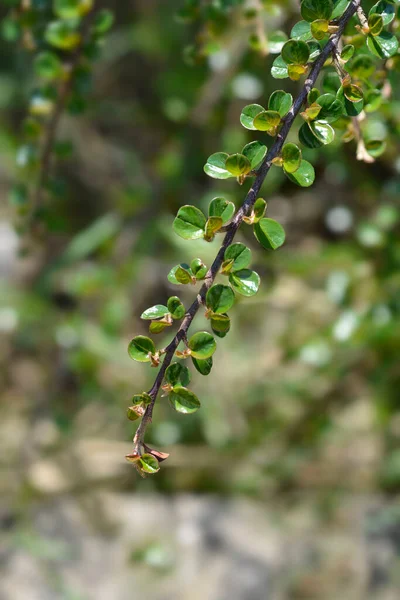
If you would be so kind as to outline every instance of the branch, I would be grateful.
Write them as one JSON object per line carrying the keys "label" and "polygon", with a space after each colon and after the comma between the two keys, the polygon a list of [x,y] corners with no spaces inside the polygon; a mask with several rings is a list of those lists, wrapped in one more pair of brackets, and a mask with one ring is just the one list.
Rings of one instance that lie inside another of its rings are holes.
{"label": "branch", "polygon": [[74,73],[80,62],[84,46],[88,36],[92,18],[95,7],[94,2],[91,10],[85,17],[81,30],[81,40],[79,45],[66,65],[68,72],[66,77],[58,89],[58,97],[51,115],[48,124],[42,144],[42,147],[39,159],[39,170],[37,179],[33,194],[31,210],[27,222],[27,229],[31,226],[36,218],[38,209],[41,207],[43,190],[50,167],[53,149],[56,139],[58,127],[70,93],[72,89]]}
{"label": "branch", "polygon": [[314,63],[301,91],[295,101],[291,109],[284,119],[281,129],[259,170],[253,185],[248,192],[242,205],[236,213],[228,228],[220,249],[206,276],[205,280],[195,300],[190,307],[175,336],[165,350],[165,357],[152,387],[148,393],[153,400],[147,407],[134,437],[134,453],[141,455],[147,425],[151,422],[154,406],[167,368],[171,362],[180,342],[186,338],[188,330],[201,305],[204,301],[207,293],[218,273],[224,258],[225,251],[232,242],[238,229],[242,222],[244,217],[255,203],[262,185],[271,167],[273,159],[279,155],[288,134],[294,121],[306,99],[309,92],[313,87],[321,70],[330,54],[336,50],[346,25],[360,5],[361,0],[352,0],[346,11],[338,22],[338,30],[329,39],[318,58]]}

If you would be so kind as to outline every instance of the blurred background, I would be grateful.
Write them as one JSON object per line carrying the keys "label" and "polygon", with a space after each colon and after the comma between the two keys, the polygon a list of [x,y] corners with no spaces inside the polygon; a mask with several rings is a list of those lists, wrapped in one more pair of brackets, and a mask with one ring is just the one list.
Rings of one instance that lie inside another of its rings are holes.
{"label": "blurred background", "polygon": [[[262,57],[248,48],[252,26],[232,12],[213,36],[205,23],[184,24],[173,15],[182,3],[171,0],[98,2],[115,10],[116,20],[91,77],[87,111],[81,116],[63,115],[58,140],[73,143],[74,153],[54,168],[59,192],[48,214],[49,232],[43,245],[22,253],[8,192],[19,175],[15,159],[29,96],[36,84],[31,55],[3,38],[0,43],[0,332],[1,451],[0,462],[0,598],[6,600],[195,600],[398,599],[400,584],[400,158],[400,111],[398,75],[391,79],[394,100],[369,117],[363,128],[388,139],[386,153],[371,165],[355,160],[355,143],[336,142],[320,151],[304,150],[316,169],[316,183],[309,189],[297,188],[273,167],[263,188],[269,215],[284,224],[288,240],[281,250],[269,254],[256,244],[250,227],[243,226],[236,239],[249,245],[263,283],[256,297],[236,302],[229,337],[219,341],[213,371],[206,379],[194,372],[193,389],[202,401],[202,409],[190,417],[175,413],[164,398],[157,402],[148,442],[171,455],[158,474],[143,481],[125,460],[136,426],[125,418],[131,395],[151,387],[156,370],[129,360],[126,348],[132,336],[147,333],[146,323],[139,318],[143,310],[177,293],[188,306],[195,290],[175,287],[166,278],[173,265],[200,256],[209,266],[220,243],[184,242],[170,228],[179,206],[189,203],[205,209],[212,198],[221,194],[240,206],[248,186],[208,178],[202,171],[206,158],[215,151],[235,152],[255,137],[239,125],[241,107],[252,102],[263,103],[275,88],[297,93],[298,83],[272,80],[269,68],[274,57]],[[299,16],[296,2],[273,2],[265,26],[288,32]],[[202,45],[201,58],[193,59],[193,43]],[[167,330],[159,343],[164,346],[173,334]],[[200,315],[193,328],[208,326]]]}

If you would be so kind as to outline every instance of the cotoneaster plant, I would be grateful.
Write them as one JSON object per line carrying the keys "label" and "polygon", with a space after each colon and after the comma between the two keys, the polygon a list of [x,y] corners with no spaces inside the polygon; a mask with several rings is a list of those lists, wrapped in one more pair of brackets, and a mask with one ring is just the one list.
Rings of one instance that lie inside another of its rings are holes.
{"label": "cotoneaster plant", "polygon": [[[239,184],[252,177],[252,185],[239,209],[222,197],[214,198],[209,206],[207,215],[195,206],[187,205],[180,208],[173,223],[174,233],[186,240],[203,239],[206,244],[223,232],[224,236],[217,255],[209,269],[199,257],[176,265],[169,273],[168,280],[175,285],[200,285],[193,303],[187,309],[176,295],[169,298],[165,305],[156,305],[143,312],[142,318],[150,321],[149,332],[155,335],[179,321],[179,328],[166,348],[159,348],[151,338],[142,335],[134,337],[128,347],[130,357],[159,369],[153,385],[149,391],[136,394],[128,410],[128,419],[141,421],[134,436],[132,453],[126,456],[142,476],[156,473],[168,455],[149,448],[144,441],[147,426],[151,422],[155,403],[161,390],[174,410],[189,415],[200,408],[200,401],[190,388],[191,374],[187,365],[188,360],[201,375],[208,375],[212,368],[218,339],[223,339],[230,330],[230,313],[237,294],[251,298],[260,287],[260,276],[251,269],[251,250],[244,245],[233,241],[241,224],[252,227],[257,240],[267,251],[279,248],[285,242],[285,231],[279,223],[266,216],[267,202],[258,195],[270,168],[281,167],[288,179],[301,187],[311,186],[315,177],[313,165],[302,157],[302,147],[319,148],[332,142],[339,132],[344,142],[357,140],[357,158],[371,162],[385,150],[385,141],[378,139],[364,139],[361,124],[365,114],[379,109],[388,95],[387,70],[398,68],[399,61],[397,31],[399,27],[397,2],[379,0],[366,15],[359,0],[302,0],[300,10],[302,19],[292,29],[289,40],[283,32],[277,32],[268,48],[257,45],[266,54],[273,51],[278,54],[272,65],[272,77],[279,79],[305,80],[295,101],[285,90],[274,91],[264,105],[254,104],[243,107],[239,121],[248,130],[261,132],[274,139],[269,151],[266,143],[255,140],[246,145],[237,153],[230,155],[222,151],[214,153],[207,160],[204,169],[207,176],[222,180],[235,177]],[[213,20],[216,16],[198,0],[188,0],[179,17],[185,20]],[[198,310],[204,310],[212,331],[188,332]],[[298,115],[304,120],[298,130],[298,144],[285,141]],[[219,2],[219,10],[223,13],[244,2]],[[322,70],[326,71],[321,90],[317,83]],[[253,37],[252,45],[257,47]]]}

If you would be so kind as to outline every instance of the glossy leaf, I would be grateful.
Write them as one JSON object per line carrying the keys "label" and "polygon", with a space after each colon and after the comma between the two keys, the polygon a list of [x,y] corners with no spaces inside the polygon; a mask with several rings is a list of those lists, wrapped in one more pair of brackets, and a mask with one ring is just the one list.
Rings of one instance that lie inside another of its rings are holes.
{"label": "glossy leaf", "polygon": [[349,45],[344,46],[342,50],[341,49],[340,57],[343,62],[346,62],[350,60],[353,56],[355,51],[355,47],[351,44],[347,44]]}
{"label": "glossy leaf", "polygon": [[252,257],[251,250],[242,243],[239,242],[232,244],[225,250],[224,259],[228,261],[233,261],[231,267],[231,271],[241,270],[249,266],[251,262]]}
{"label": "glossy leaf", "polygon": [[174,319],[180,319],[184,317],[186,311],[184,306],[180,299],[176,296],[173,296],[169,298],[167,303],[167,307],[173,318]]}
{"label": "glossy leaf", "polygon": [[307,63],[310,56],[310,51],[309,47],[305,41],[299,40],[290,40],[286,42],[282,49],[281,55],[284,62],[288,65],[304,65]]}
{"label": "glossy leaf", "polygon": [[373,14],[377,14],[381,16],[383,20],[383,25],[385,26],[392,22],[395,17],[395,13],[396,11],[394,3],[390,1],[386,0],[380,0],[370,9],[369,14],[370,18]]}
{"label": "glossy leaf", "polygon": [[280,123],[280,114],[276,111],[272,111],[268,110],[262,112],[257,115],[253,122],[255,128],[260,131],[273,132],[275,131],[277,127]]}
{"label": "glossy leaf", "polygon": [[329,21],[324,19],[317,19],[311,23],[311,32],[313,36],[316,40],[320,40],[324,39],[327,35],[328,33]]}
{"label": "glossy leaf", "polygon": [[155,354],[156,350],[153,341],[149,338],[145,336],[139,335],[132,339],[128,347],[128,352],[130,357],[134,360],[140,362],[150,362],[149,354]]}
{"label": "glossy leaf", "polygon": [[312,39],[311,27],[311,23],[303,20],[294,25],[291,31],[290,38],[297,40],[308,41]]}
{"label": "glossy leaf", "polygon": [[307,161],[303,159],[298,170],[294,173],[287,173],[287,177],[292,181],[298,185],[302,187],[307,187],[311,186],[315,179],[315,172],[313,166]]}
{"label": "glossy leaf", "polygon": [[274,59],[272,67],[271,70],[271,74],[273,78],[278,79],[284,79],[288,77],[288,70],[287,65],[284,60],[283,61],[281,54]]}
{"label": "glossy leaf", "polygon": [[207,332],[198,332],[193,335],[188,342],[188,346],[191,351],[191,356],[198,359],[206,359],[212,356],[216,349],[216,344],[215,340],[212,335]]}
{"label": "glossy leaf", "polygon": [[217,284],[212,286],[207,292],[206,297],[206,306],[210,309],[215,313],[221,314],[226,312],[230,310],[234,303],[235,299],[234,293],[230,287],[221,284]]}
{"label": "glossy leaf", "polygon": [[215,233],[219,231],[221,228],[223,224],[222,218],[220,217],[209,217],[209,218],[206,223],[204,238],[207,241],[211,241],[214,239]]}
{"label": "glossy leaf", "polygon": [[310,23],[318,19],[330,20],[333,11],[334,5],[332,0],[303,0],[301,3],[301,14],[304,20]]}
{"label": "glossy leaf", "polygon": [[363,100],[363,94],[362,90],[359,86],[352,84],[343,87],[343,91],[344,95],[350,102],[355,103],[360,101]]}
{"label": "glossy leaf", "polygon": [[142,454],[139,460],[139,464],[141,468],[145,473],[150,474],[154,474],[158,472],[160,468],[157,459],[152,455],[148,453]]}
{"label": "glossy leaf", "polygon": [[194,366],[199,373],[204,376],[207,376],[211,371],[213,365],[213,361],[212,357],[210,357],[206,359],[197,359],[192,356],[192,362]]}
{"label": "glossy leaf", "polygon": [[317,98],[316,103],[320,105],[321,109],[318,114],[318,120],[322,120],[328,123],[335,122],[343,113],[343,104],[337,99],[335,95],[331,94],[323,94]]}
{"label": "glossy leaf", "polygon": [[281,90],[277,90],[272,93],[269,99],[268,105],[268,109],[274,111],[278,112],[282,119],[289,111],[293,103],[293,99],[292,95]]}
{"label": "glossy leaf", "polygon": [[165,316],[170,312],[168,308],[166,306],[162,305],[153,305],[155,306],[149,308],[142,313],[141,318],[150,320],[155,319],[161,318]]}
{"label": "glossy leaf", "polygon": [[375,36],[379,35],[382,31],[384,25],[382,16],[376,13],[373,13],[369,16],[368,21],[369,33],[374,36]]}
{"label": "glossy leaf", "polygon": [[378,36],[367,35],[367,45],[370,52],[381,59],[388,58],[396,54],[399,48],[399,42],[396,36],[392,33],[384,30]]}
{"label": "glossy leaf", "polygon": [[226,179],[232,177],[232,174],[225,168],[225,164],[228,154],[221,152],[217,152],[210,156],[207,160],[207,162],[204,167],[204,170],[206,174],[213,178],[220,179]]}
{"label": "glossy leaf", "polygon": [[176,234],[184,239],[191,240],[203,238],[206,224],[206,218],[202,212],[197,207],[186,205],[180,208],[173,223],[173,228]]}
{"label": "glossy leaf", "polygon": [[184,365],[175,362],[168,366],[165,372],[165,379],[167,383],[173,386],[178,385],[187,386],[190,382],[191,377],[189,369]]}
{"label": "glossy leaf", "polygon": [[242,154],[250,161],[251,169],[254,170],[260,165],[264,158],[267,152],[267,147],[259,141],[253,141],[245,146],[242,150]]}
{"label": "glossy leaf", "polygon": [[285,240],[285,232],[282,226],[276,221],[270,218],[264,218],[254,225],[254,234],[259,243],[265,248],[275,250],[283,244]]}
{"label": "glossy leaf", "polygon": [[246,297],[250,297],[256,294],[259,288],[260,282],[260,277],[256,272],[249,269],[243,269],[234,272],[229,275],[229,281],[232,286],[236,292]]}
{"label": "glossy leaf", "polygon": [[230,319],[228,315],[224,314],[213,314],[211,317],[210,322],[213,333],[219,337],[222,338],[226,336],[230,329]]}
{"label": "glossy leaf", "polygon": [[210,202],[209,209],[209,217],[221,217],[223,225],[230,221],[234,214],[236,209],[234,203],[225,199],[221,197],[216,197]]}
{"label": "glossy leaf", "polygon": [[326,145],[330,144],[334,140],[335,134],[334,129],[328,123],[321,121],[317,120],[310,123],[309,124],[310,129],[315,136],[322,144]]}
{"label": "glossy leaf", "polygon": [[192,283],[192,273],[189,265],[185,263],[180,263],[182,264],[176,266],[172,268],[168,275],[168,281],[176,285]]}
{"label": "glossy leaf", "polygon": [[257,104],[252,104],[244,107],[241,112],[240,121],[243,126],[247,129],[252,130],[256,129],[253,124],[254,118],[261,112],[265,110],[261,105]]}
{"label": "glossy leaf", "polygon": [[197,411],[201,407],[200,402],[195,394],[186,388],[178,385],[175,385],[173,389],[169,395],[169,400],[174,409],[178,412],[184,414],[191,414]]}
{"label": "glossy leaf", "polygon": [[197,280],[200,280],[204,278],[207,272],[207,267],[202,261],[200,258],[196,258],[192,260],[190,264],[190,268]]}
{"label": "glossy leaf", "polygon": [[234,154],[230,155],[226,158],[225,166],[227,171],[236,177],[242,175],[249,173],[251,169],[251,164],[247,157],[239,153]]}
{"label": "glossy leaf", "polygon": [[299,131],[299,141],[305,146],[309,148],[320,148],[323,144],[314,134],[310,127],[310,123],[304,123],[301,127]]}
{"label": "glossy leaf", "polygon": [[283,146],[282,151],[283,168],[284,168],[286,172],[291,173],[295,172],[299,167],[301,163],[302,156],[301,155],[301,151],[296,144],[288,143]]}

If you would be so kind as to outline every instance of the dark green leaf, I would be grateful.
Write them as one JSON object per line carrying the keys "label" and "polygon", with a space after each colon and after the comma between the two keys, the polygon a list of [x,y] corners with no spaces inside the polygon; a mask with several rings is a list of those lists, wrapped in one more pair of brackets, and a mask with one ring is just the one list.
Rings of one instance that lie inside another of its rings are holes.
{"label": "dark green leaf", "polygon": [[222,338],[226,336],[230,329],[230,319],[228,315],[224,314],[215,314],[211,316],[210,324],[213,331],[218,337]]}
{"label": "dark green leaf", "polygon": [[299,131],[299,141],[305,146],[309,148],[320,148],[323,144],[314,134],[311,129],[309,123],[304,123],[301,127]]}
{"label": "dark green leaf", "polygon": [[316,120],[318,121],[312,121],[309,125],[310,129],[315,136],[322,144],[326,145],[330,144],[334,140],[335,134],[333,128],[327,123],[322,121]]}
{"label": "dark green leaf", "polygon": [[238,242],[230,245],[225,251],[224,258],[226,260],[234,260],[231,266],[231,270],[234,271],[243,269],[249,266],[251,262],[252,257],[251,250],[242,243]]}
{"label": "dark green leaf", "polygon": [[197,280],[199,280],[203,279],[207,272],[207,266],[204,264],[200,258],[196,258],[191,261],[190,268]]}
{"label": "dark green leaf", "polygon": [[165,374],[165,378],[166,382],[173,386],[178,385],[187,386],[190,382],[190,374],[189,369],[185,366],[179,363],[172,363],[167,367]]}
{"label": "dark green leaf", "polygon": [[174,319],[180,319],[184,317],[186,311],[184,306],[180,299],[176,296],[173,296],[168,299],[167,306],[168,309]]}
{"label": "dark green leaf", "polygon": [[370,9],[369,14],[370,18],[373,14],[377,14],[382,17],[384,26],[388,25],[395,17],[395,6],[393,2],[386,0],[380,0]]}
{"label": "dark green leaf", "polygon": [[331,123],[336,121],[343,113],[343,104],[337,99],[335,95],[331,94],[323,94],[317,98],[316,102],[322,107],[318,115],[318,120],[322,120]]}
{"label": "dark green leaf", "polygon": [[378,36],[367,35],[367,46],[371,53],[377,56],[382,59],[391,57],[397,53],[399,47],[399,43],[397,37],[393,33],[386,31],[382,31]]}
{"label": "dark green leaf", "polygon": [[284,62],[289,65],[304,65],[308,62],[310,55],[310,51],[309,47],[305,41],[299,40],[290,40],[286,42],[282,49],[281,55]]}
{"label": "dark green leaf", "polygon": [[333,12],[334,5],[332,0],[303,0],[301,4],[301,14],[304,20],[310,23],[318,19],[330,20]]}
{"label": "dark green leaf", "polygon": [[35,72],[38,76],[50,81],[59,78],[62,74],[63,71],[62,62],[55,53],[49,51],[45,51],[39,53],[36,57],[34,63]]}
{"label": "dark green leaf", "polygon": [[182,263],[172,268],[168,275],[168,280],[175,285],[192,283],[192,273],[190,267],[186,263]]}
{"label": "dark green leaf", "polygon": [[192,360],[193,364],[198,372],[204,376],[207,376],[211,371],[213,365],[213,361],[212,357],[203,360],[199,359],[197,359],[192,356]]}

